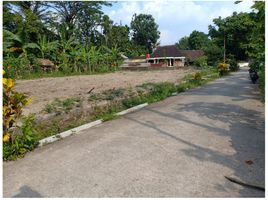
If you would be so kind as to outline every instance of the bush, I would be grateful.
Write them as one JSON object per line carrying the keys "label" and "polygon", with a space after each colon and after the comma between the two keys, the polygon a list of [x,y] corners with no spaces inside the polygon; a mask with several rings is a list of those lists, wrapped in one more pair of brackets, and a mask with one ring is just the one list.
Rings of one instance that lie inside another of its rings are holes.
{"label": "bush", "polygon": [[193,79],[196,81],[200,81],[202,78],[201,73],[199,72],[197,72],[193,74]]}
{"label": "bush", "polygon": [[194,61],[194,65],[198,67],[205,68],[207,65],[207,60],[208,60],[207,56],[203,56],[199,58]]}
{"label": "bush", "polygon": [[31,69],[30,62],[26,57],[18,57],[8,56],[10,57],[5,57],[3,61],[3,65],[4,65],[3,69],[4,69],[7,76],[11,78],[20,78],[27,74],[29,74],[31,73]]}
{"label": "bush", "polygon": [[3,148],[3,159],[6,160],[15,160],[22,157],[29,151],[33,150],[38,144],[38,136],[36,131],[34,128],[34,116],[28,116],[30,117],[23,118],[22,121],[21,133],[17,133],[12,139],[7,142],[4,141]]}
{"label": "bush", "polygon": [[229,66],[230,71],[238,71],[239,67],[239,66],[236,60],[234,59],[230,59],[228,62],[230,66],[230,68]]}
{"label": "bush", "polygon": [[22,113],[22,108],[28,104],[30,100],[27,96],[21,93],[15,92],[13,89],[15,81],[10,78],[6,78],[7,75],[4,70],[3,87],[3,156],[4,160],[14,159],[18,156],[24,155],[28,150],[32,150],[36,144],[38,140],[32,135],[35,134],[32,123],[33,121],[33,116],[27,118],[23,118],[21,127],[19,124]]}

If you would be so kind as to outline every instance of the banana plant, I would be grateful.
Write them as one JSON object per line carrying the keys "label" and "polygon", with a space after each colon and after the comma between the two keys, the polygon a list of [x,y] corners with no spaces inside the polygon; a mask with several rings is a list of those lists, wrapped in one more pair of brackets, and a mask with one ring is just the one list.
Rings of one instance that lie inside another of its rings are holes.
{"label": "banana plant", "polygon": [[91,46],[90,50],[89,51],[90,66],[92,71],[95,72],[96,70],[97,65],[99,64],[102,59],[102,53],[101,55],[99,48],[98,50],[96,46]]}
{"label": "banana plant", "polygon": [[109,48],[106,46],[102,46],[102,47],[107,53],[107,57],[110,63],[110,66],[114,67],[115,69],[118,65],[118,61],[120,58],[120,53],[121,53],[117,47],[117,46],[110,48]]}
{"label": "banana plant", "polygon": [[59,45],[59,42],[57,40],[55,41],[50,42],[46,37],[47,36],[41,36],[39,39],[38,44],[38,48],[40,51],[41,55],[43,59],[45,58],[46,54],[49,54],[57,49]]}
{"label": "banana plant", "polygon": [[3,33],[3,38],[4,40],[3,45],[3,49],[5,53],[9,53],[16,52],[20,54],[19,57],[26,57],[27,59],[27,50],[30,49],[37,49],[39,48],[37,44],[35,43],[30,43],[26,42],[23,38],[7,30],[4,30]]}

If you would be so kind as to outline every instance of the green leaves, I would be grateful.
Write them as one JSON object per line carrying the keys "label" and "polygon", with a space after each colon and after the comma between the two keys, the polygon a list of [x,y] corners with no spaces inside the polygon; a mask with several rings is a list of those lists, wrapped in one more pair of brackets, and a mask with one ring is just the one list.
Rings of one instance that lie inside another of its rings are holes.
{"label": "green leaves", "polygon": [[131,28],[133,31],[133,41],[138,45],[146,46],[148,53],[151,53],[153,48],[156,46],[157,42],[160,37],[160,33],[158,30],[158,25],[156,24],[154,19],[152,15],[148,14],[140,14],[138,15],[134,14],[131,23]]}

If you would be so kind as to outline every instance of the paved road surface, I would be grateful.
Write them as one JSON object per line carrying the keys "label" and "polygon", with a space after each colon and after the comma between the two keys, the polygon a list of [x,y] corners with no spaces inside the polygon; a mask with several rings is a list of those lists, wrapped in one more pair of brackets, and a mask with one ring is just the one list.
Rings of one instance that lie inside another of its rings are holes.
{"label": "paved road surface", "polygon": [[[4,197],[243,197],[264,197],[264,192],[238,185],[225,179],[224,175],[231,175],[247,182],[264,185],[264,106],[258,99],[257,85],[250,84],[247,71],[243,70],[233,75],[213,82],[207,85],[151,105],[142,110],[112,121],[106,122],[98,127],[83,131],[81,134],[73,136],[38,149],[30,153],[26,157],[15,162],[4,163],[3,172],[3,189]],[[254,164],[246,164],[250,160]]]}

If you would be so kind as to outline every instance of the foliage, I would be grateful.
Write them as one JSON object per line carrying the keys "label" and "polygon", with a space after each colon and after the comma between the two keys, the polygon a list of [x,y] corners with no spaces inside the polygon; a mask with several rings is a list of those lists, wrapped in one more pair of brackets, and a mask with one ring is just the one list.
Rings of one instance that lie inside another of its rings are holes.
{"label": "foliage", "polygon": [[19,58],[11,55],[6,57],[5,58],[3,61],[3,65],[4,65],[3,69],[4,69],[8,77],[15,78],[20,78],[22,77],[30,74],[31,67],[29,59],[25,57]]}
{"label": "foliage", "polygon": [[12,140],[6,141],[3,139],[4,142],[3,147],[3,159],[6,160],[15,160],[22,157],[29,151],[33,150],[38,144],[38,137],[36,129],[35,130],[34,116],[30,116],[22,118],[22,122],[21,133],[13,136]]}
{"label": "foliage", "polygon": [[203,78],[202,77],[200,72],[195,72],[193,75],[193,80],[198,81],[199,81]]}
{"label": "foliage", "polygon": [[[58,70],[66,75],[77,73],[84,73],[89,74],[97,72],[105,72],[118,70],[118,66],[122,63],[121,53],[131,57],[144,55],[157,44],[157,40],[160,34],[157,30],[158,27],[151,15],[133,15],[132,29],[125,25],[114,24],[106,14],[105,16],[102,10],[104,6],[111,6],[112,3],[104,1],[93,1],[69,2],[65,1],[61,2],[45,2],[33,1],[29,2],[25,1],[4,2],[4,27],[3,36],[4,64],[14,66],[11,70],[6,69],[8,73],[17,78],[24,78],[33,76],[47,76],[46,71],[40,70],[43,66],[35,62],[40,58],[50,60],[55,64],[52,73],[50,70],[50,75],[59,74]],[[139,26],[142,25],[141,30]]]}
{"label": "foliage", "polygon": [[158,30],[158,26],[155,22],[155,20],[152,15],[148,14],[140,14],[138,15],[134,14],[131,23],[131,28],[133,32],[133,41],[138,45],[143,45],[146,47],[147,53],[151,53],[153,48],[157,45],[157,42],[160,37],[160,33]]}
{"label": "foliage", "polygon": [[203,50],[207,58],[203,57],[195,63],[198,66],[205,65],[205,60],[207,60],[207,64],[212,65],[214,65],[219,62],[223,54],[223,51],[221,47],[217,46],[214,41],[209,38],[207,34],[195,30],[188,36],[186,36],[180,39],[178,44],[176,44],[179,49],[194,50]]}
{"label": "foliage", "polygon": [[15,133],[18,127],[17,128],[17,123],[20,118],[22,114],[22,108],[27,105],[30,101],[27,96],[21,93],[16,92],[13,90],[15,82],[15,80],[11,78],[5,78],[7,74],[4,74],[3,83],[3,136],[3,140],[4,142],[8,142],[12,141],[15,135]]}
{"label": "foliage", "polygon": [[254,23],[251,18],[250,14],[246,13],[238,13],[234,12],[231,16],[224,18],[219,17],[219,18],[214,19],[213,21],[215,25],[210,25],[209,28],[209,34],[214,41],[218,46],[223,46],[224,40],[225,37],[226,50],[226,54],[230,54],[234,55],[235,59],[238,60],[246,60],[248,57],[246,53],[246,47],[245,45],[249,43],[249,37],[247,37],[251,34],[252,28],[253,25],[254,27]]}
{"label": "foliage", "polygon": [[232,57],[228,59],[227,62],[229,65],[230,72],[231,71],[238,71],[239,68],[238,63],[234,58],[235,57]]}
{"label": "foliage", "polygon": [[205,68],[207,65],[207,60],[208,60],[207,56],[203,56],[198,58],[194,61],[194,65],[198,67]]}
{"label": "foliage", "polygon": [[176,45],[178,49],[186,50],[190,49],[189,41],[189,37],[187,36],[183,36],[185,37],[182,37]]}
{"label": "foliage", "polygon": [[22,125],[20,125],[20,121],[22,116],[22,108],[28,104],[30,100],[27,96],[21,93],[15,92],[13,88],[14,88],[15,80],[11,78],[7,78],[7,74],[4,73],[3,84],[3,156],[4,160],[13,160],[24,155],[28,151],[32,150],[37,144],[36,133],[33,127],[34,116],[30,116],[22,119]]}
{"label": "foliage", "polygon": [[211,41],[208,39],[208,35],[205,34],[205,33],[194,30],[189,36],[188,40],[189,48],[190,49],[196,50],[197,49],[203,49],[203,47],[207,46],[207,44]]}
{"label": "foliage", "polygon": [[223,56],[223,49],[215,44],[214,42],[210,42],[210,44],[204,47],[203,48],[204,52],[207,57],[207,61],[209,65],[215,65],[220,62]]}
{"label": "foliage", "polygon": [[81,99],[79,98],[69,98],[62,100],[56,98],[52,103],[46,105],[44,110],[48,113],[55,113],[57,115],[64,114],[62,113],[67,113],[72,109],[75,107],[80,107],[81,105]]}

